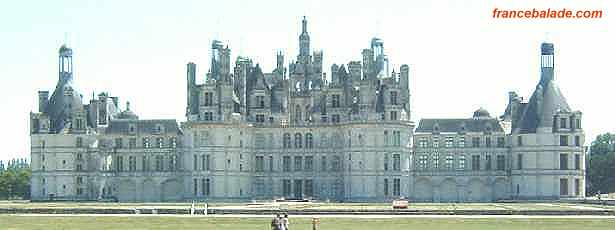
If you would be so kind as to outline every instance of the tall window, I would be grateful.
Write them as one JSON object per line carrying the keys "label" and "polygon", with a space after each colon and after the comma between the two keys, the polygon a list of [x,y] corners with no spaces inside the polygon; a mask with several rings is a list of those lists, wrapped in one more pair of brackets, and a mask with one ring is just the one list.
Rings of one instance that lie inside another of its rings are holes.
{"label": "tall window", "polygon": [[427,168],[428,160],[428,156],[426,155],[421,155],[419,158],[419,168],[421,169],[425,169]]}
{"label": "tall window", "polygon": [[164,167],[163,169],[163,157],[162,155],[158,155],[155,157],[155,161],[156,171],[163,171]]}
{"label": "tall window", "polygon": [[523,140],[522,136],[517,136],[517,146],[523,146]]}
{"label": "tall window", "polygon": [[274,160],[273,156],[269,156],[269,171],[272,172],[274,171]]}
{"label": "tall window", "polygon": [[134,149],[132,148],[136,148],[136,138],[129,138],[129,148]]}
{"label": "tall window", "polygon": [[504,137],[498,137],[497,140],[497,146],[498,148],[502,148],[505,147],[505,141]]}
{"label": "tall window", "polygon": [[564,129],[567,128],[567,119],[565,118],[560,118],[560,128]]}
{"label": "tall window", "polygon": [[283,185],[283,195],[286,197],[291,197],[291,180],[287,179],[283,179],[282,181]]}
{"label": "tall window", "polygon": [[209,92],[205,92],[204,95],[204,106],[212,106],[213,104],[213,93]]}
{"label": "tall window", "polygon": [[335,171],[341,171],[341,160],[340,156],[333,156],[332,165],[332,170]]}
{"label": "tall window", "polygon": [[332,108],[339,108],[340,106],[340,95],[336,94],[335,94],[333,95],[332,96]]}
{"label": "tall window", "polygon": [[325,156],[321,156],[321,170],[322,172],[326,172],[327,170],[327,157]]}
{"label": "tall window", "polygon": [[401,188],[400,184],[400,180],[399,178],[395,178],[394,180],[393,178],[393,195],[396,196],[400,196],[400,188]]}
{"label": "tall window", "polygon": [[574,187],[575,185],[574,189],[575,188],[574,192],[575,196],[579,196],[580,194],[581,187],[580,183],[580,179],[576,178],[575,177],[574,183],[575,181]]}
{"label": "tall window", "polygon": [[567,170],[568,168],[568,155],[566,154],[560,154],[560,170]]}
{"label": "tall window", "polygon": [[466,160],[464,155],[460,155],[459,157],[458,170],[464,170],[466,167]]}
{"label": "tall window", "polygon": [[148,157],[147,156],[143,156],[142,159],[142,171],[148,171],[150,170],[149,165]]}
{"label": "tall window", "polygon": [[202,190],[201,188],[202,195],[207,196],[209,196],[211,192],[211,183],[209,178],[205,179],[202,179]]}
{"label": "tall window", "polygon": [[261,109],[264,108],[265,108],[265,97],[263,96],[256,96],[256,107]]}
{"label": "tall window", "polygon": [[291,137],[289,133],[284,133],[283,136],[283,148],[290,148],[292,147],[291,142]]}
{"label": "tall window", "polygon": [[263,114],[257,114],[256,117],[256,122],[259,123],[264,123],[265,121],[265,115]]}
{"label": "tall window", "polygon": [[310,149],[313,148],[313,135],[311,133],[307,133],[305,136],[306,141],[305,142],[305,147]]}
{"label": "tall window", "polygon": [[393,145],[398,147],[401,146],[401,132],[399,131],[393,131],[393,141],[394,141]]}
{"label": "tall window", "polygon": [[398,120],[397,111],[390,111],[390,120]]}
{"label": "tall window", "polygon": [[263,172],[264,170],[264,156],[256,156],[255,169],[258,172]]}
{"label": "tall window", "polygon": [[518,154],[517,161],[517,169],[519,170],[523,169],[523,154]]}
{"label": "tall window", "polygon": [[398,93],[395,91],[391,91],[390,94],[390,102],[392,105],[396,105],[398,104],[397,95]]}
{"label": "tall window", "polygon": [[197,171],[198,169],[198,155],[194,154],[193,157],[193,171]]}
{"label": "tall window", "polygon": [[560,181],[560,195],[563,196],[567,196],[568,194],[568,180],[565,178],[561,178]]}
{"label": "tall window", "polygon": [[393,154],[393,171],[400,171],[400,162],[401,164],[400,154]]}
{"label": "tall window", "polygon": [[302,135],[300,133],[296,133],[295,136],[295,141],[294,145],[296,145],[293,147],[298,148],[302,148]]}
{"label": "tall window", "polygon": [[164,146],[164,142],[162,137],[158,137],[157,139],[156,137],[156,142],[158,143],[156,143],[158,148],[163,148]]}
{"label": "tall window", "polygon": [[496,166],[497,170],[501,170],[499,171],[505,170],[505,156],[503,155],[497,155],[496,159],[497,163],[496,161]]}
{"label": "tall window", "polygon": [[576,146],[580,146],[581,145],[580,142],[580,136],[575,136],[574,139],[574,145]]}
{"label": "tall window", "polygon": [[473,171],[477,171],[480,170],[480,155],[473,155],[472,158],[472,169]]}
{"label": "tall window", "polygon": [[143,147],[144,148],[150,148],[150,145],[149,138],[146,137],[142,139]]}
{"label": "tall window", "polygon": [[384,185],[383,189],[384,193],[384,196],[389,196],[389,182],[387,178],[385,178],[384,181]]}
{"label": "tall window", "polygon": [[283,168],[282,166],[284,172],[290,172],[291,170],[290,171],[291,166],[290,163],[291,165],[291,160],[290,156],[283,156],[283,160],[282,164]]}
{"label": "tall window", "polygon": [[306,156],[305,159],[305,171],[309,171],[309,172],[313,171],[313,156]]}
{"label": "tall window", "polygon": [[136,157],[134,156],[129,156],[129,171],[136,171]]}
{"label": "tall window", "polygon": [[121,156],[117,156],[116,159],[116,171],[118,172],[122,172],[124,168],[123,165],[123,157]]}
{"label": "tall window", "polygon": [[486,155],[485,158],[485,170],[491,170],[492,168],[491,155]]}
{"label": "tall window", "polygon": [[465,138],[466,137],[462,136],[460,138],[459,136],[458,147],[461,148],[465,148]]}
{"label": "tall window", "polygon": [[449,136],[445,137],[445,147],[448,148],[452,148],[453,146],[454,138]]}
{"label": "tall window", "polygon": [[453,167],[454,159],[453,155],[447,155],[445,158],[445,167],[448,169],[452,169]]}
{"label": "tall window", "polygon": [[580,170],[581,160],[580,156],[579,154],[575,154],[575,170]]}
{"label": "tall window", "polygon": [[434,169],[438,169],[439,167],[439,154],[440,153],[436,152],[432,155],[433,167]]}
{"label": "tall window", "polygon": [[384,155],[384,163],[383,167],[385,171],[388,171],[389,169],[389,155],[390,154],[386,153]]}
{"label": "tall window", "polygon": [[433,136],[432,140],[433,148],[438,148],[439,146],[439,137],[437,136]]}
{"label": "tall window", "polygon": [[485,146],[487,147],[491,147],[491,137],[485,137]]}
{"label": "tall window", "polygon": [[204,117],[202,118],[206,121],[212,121],[213,119],[213,113],[211,112],[204,112]]}
{"label": "tall window", "polygon": [[300,156],[295,156],[294,159],[294,171],[301,171],[303,167],[302,168],[302,164],[303,158]]}
{"label": "tall window", "polygon": [[116,138],[115,141],[115,148],[121,148],[123,147],[122,142],[122,138]]}
{"label": "tall window", "polygon": [[472,146],[473,148],[477,148],[480,147],[480,137],[473,137],[472,140]]}
{"label": "tall window", "polygon": [[77,137],[76,140],[76,147],[77,147],[79,148],[83,146],[83,138],[81,137]]}

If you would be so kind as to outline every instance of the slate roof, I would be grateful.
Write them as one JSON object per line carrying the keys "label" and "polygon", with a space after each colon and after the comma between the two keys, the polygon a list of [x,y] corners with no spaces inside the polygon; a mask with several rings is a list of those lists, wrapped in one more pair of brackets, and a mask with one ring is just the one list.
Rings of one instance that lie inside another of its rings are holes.
{"label": "slate roof", "polygon": [[[130,134],[129,130],[130,124],[135,124],[136,126],[135,134],[139,135],[149,134],[167,134],[174,135],[182,133],[175,119],[153,119],[149,120],[111,120],[106,130],[106,134]],[[156,127],[159,123],[163,128],[163,133],[157,133]]]}
{"label": "slate roof", "polygon": [[491,128],[491,132],[504,132],[504,131],[498,120],[494,118],[481,119],[467,118],[454,118],[450,119],[421,119],[418,126],[414,132],[427,132],[429,133],[434,132],[434,127],[438,126],[438,132],[482,132],[487,131],[489,126]]}

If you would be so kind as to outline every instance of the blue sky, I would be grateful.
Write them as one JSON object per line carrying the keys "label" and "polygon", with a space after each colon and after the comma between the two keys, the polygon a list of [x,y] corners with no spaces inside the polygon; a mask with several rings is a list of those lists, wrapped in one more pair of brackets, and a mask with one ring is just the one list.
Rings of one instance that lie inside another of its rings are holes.
{"label": "blue sky", "polygon": [[[209,67],[209,46],[212,39],[219,39],[227,43],[232,51],[233,62],[237,55],[248,56],[269,72],[274,68],[276,51],[284,51],[287,62],[297,55],[301,16],[307,16],[313,49],[324,50],[324,68],[328,69],[332,63],[342,64],[361,59],[360,50],[367,47],[372,37],[377,36],[384,40],[385,51],[396,68],[403,64],[410,64],[411,71],[413,119],[441,117],[469,117],[476,108],[484,107],[494,115],[500,115],[506,107],[508,91],[514,90],[528,99],[539,78],[539,44],[546,40],[554,42],[556,47],[556,79],[572,108],[583,111],[585,128],[589,140],[600,133],[614,130],[615,122],[612,117],[614,110],[610,104],[614,78],[611,54],[615,53],[615,22],[609,13],[615,12],[613,1],[495,1],[471,0],[423,1],[118,1],[5,1],[0,4],[0,104],[4,110],[0,124],[4,129],[0,159],[29,156],[28,113],[37,110],[37,90],[53,90],[57,79],[57,50],[65,41],[74,49],[75,81],[85,100],[89,100],[92,94],[105,91],[120,98],[122,105],[128,100],[141,118],[174,118],[185,121],[185,64],[195,61],[200,81]],[[494,7],[505,9],[550,8],[601,9],[606,16],[598,20],[552,20],[528,19],[506,20],[490,18]]]}

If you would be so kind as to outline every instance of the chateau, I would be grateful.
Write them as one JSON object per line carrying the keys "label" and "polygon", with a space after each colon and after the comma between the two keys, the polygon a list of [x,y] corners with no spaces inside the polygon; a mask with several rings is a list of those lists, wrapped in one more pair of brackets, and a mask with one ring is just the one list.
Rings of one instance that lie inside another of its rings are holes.
{"label": "chateau", "polygon": [[299,55],[286,66],[285,57],[278,52],[276,66],[270,73],[247,57],[237,57],[231,70],[231,49],[218,41],[213,41],[210,69],[204,79],[197,77],[196,64],[187,63],[186,120],[178,124],[175,119],[143,120],[130,109],[130,103],[120,107],[118,98],[102,93],[86,102],[73,85],[73,52],[64,45],[59,50],[59,79],[54,91],[38,91],[39,110],[30,114],[32,183],[32,200],[88,200],[115,199],[128,202],[203,200],[304,199],[381,202],[404,197],[414,201],[457,202],[490,201],[505,199],[551,199],[584,197],[585,179],[584,135],[581,124],[581,112],[571,110],[555,82],[554,46],[549,43],[542,43],[540,80],[528,102],[512,92],[503,116],[493,117],[484,109],[476,110],[471,117],[456,119],[421,119],[416,128],[411,119],[410,69],[407,64],[393,70],[384,51],[383,40],[372,38],[370,47],[362,50],[362,60],[331,66],[329,76],[323,68],[323,51],[311,51],[307,21],[304,17],[299,38]]}

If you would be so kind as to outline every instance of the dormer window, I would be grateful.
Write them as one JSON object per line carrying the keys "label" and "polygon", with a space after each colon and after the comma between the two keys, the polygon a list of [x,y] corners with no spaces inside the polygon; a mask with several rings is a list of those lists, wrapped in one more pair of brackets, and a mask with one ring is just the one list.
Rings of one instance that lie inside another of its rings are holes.
{"label": "dormer window", "polygon": [[159,124],[158,123],[155,127],[154,133],[155,132],[157,134],[161,134],[164,130],[163,126]]}
{"label": "dormer window", "polygon": [[575,124],[576,122],[575,127],[578,129],[582,128],[581,127],[581,120],[579,119],[575,119]]}
{"label": "dormer window", "polygon": [[204,104],[202,105],[207,106],[212,106],[213,104],[213,93],[209,92],[205,92],[204,95]]}
{"label": "dormer window", "polygon": [[263,96],[256,96],[256,107],[261,109],[265,108],[265,97]]}
{"label": "dormer window", "polygon": [[136,133],[136,129],[135,124],[129,124],[129,132],[130,134],[134,134]]}

